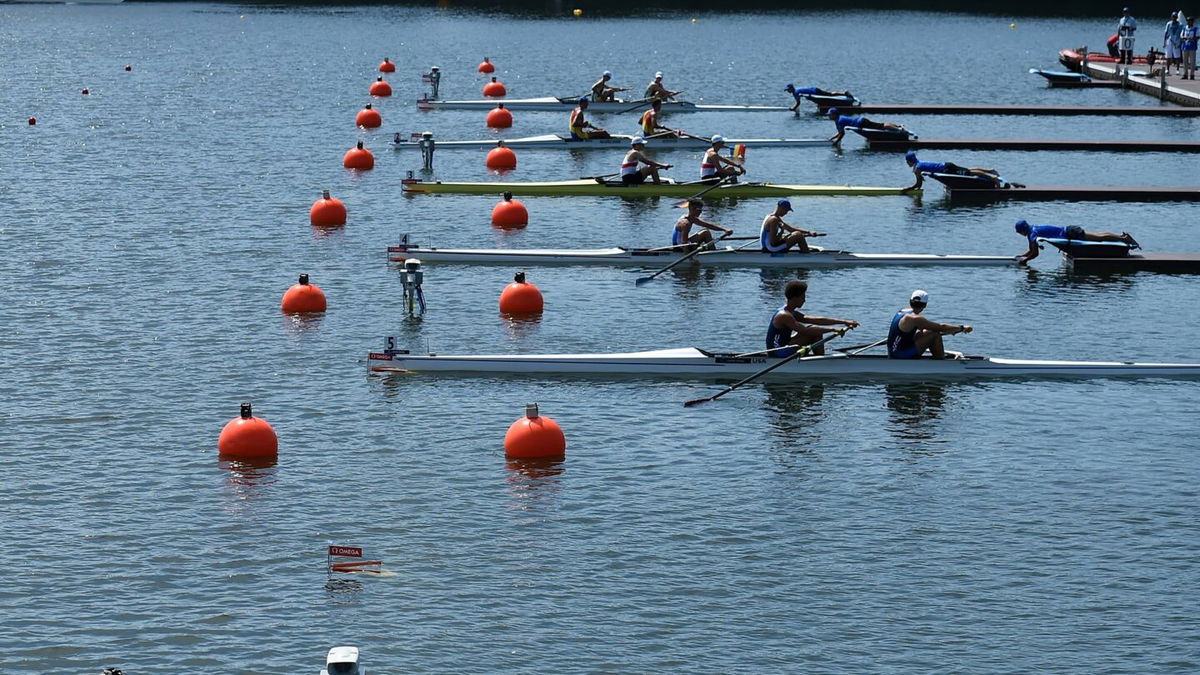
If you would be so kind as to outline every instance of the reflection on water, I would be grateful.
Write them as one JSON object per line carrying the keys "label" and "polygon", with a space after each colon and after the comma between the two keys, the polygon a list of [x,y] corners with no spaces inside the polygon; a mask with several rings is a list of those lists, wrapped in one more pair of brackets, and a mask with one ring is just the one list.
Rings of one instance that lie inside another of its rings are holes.
{"label": "reflection on water", "polygon": [[759,271],[760,287],[768,304],[773,307],[782,305],[787,301],[782,292],[787,283],[794,280],[799,280],[808,283],[810,270],[806,269],[796,269],[773,267],[764,267]]}
{"label": "reflection on water", "polygon": [[507,336],[515,340],[522,340],[530,337],[536,335],[541,325],[541,315],[512,315],[500,311],[499,316],[503,330]]}
{"label": "reflection on water", "polygon": [[820,434],[813,429],[826,416],[822,404],[826,387],[825,383],[779,383],[767,382],[763,386],[767,395],[766,406],[773,414],[770,419],[773,434],[786,445],[803,447],[807,441],[818,441]]}
{"label": "reflection on water", "polygon": [[263,498],[277,481],[276,472],[276,460],[236,460],[218,459],[218,468],[228,472],[226,484],[228,493],[232,498],[227,507],[234,512],[238,512]]}
{"label": "reflection on water", "polygon": [[1135,275],[1130,273],[1091,273],[1087,274],[1075,273],[1065,266],[1044,271],[1031,267],[1025,268],[1025,275],[1018,280],[1016,291],[1019,297],[1029,299],[1041,299],[1048,293],[1070,296],[1082,296],[1119,294],[1131,291],[1135,286]]}
{"label": "reflection on water", "polygon": [[360,603],[360,593],[363,589],[363,584],[359,579],[343,578],[330,576],[327,580],[324,587],[328,595],[328,600],[336,605],[354,605]]}
{"label": "reflection on water", "polygon": [[887,407],[892,413],[888,429],[898,440],[907,445],[920,445],[922,450],[932,450],[926,444],[946,442],[938,434],[936,424],[943,412],[947,401],[947,382],[925,382],[890,383],[885,386],[886,402]]}
{"label": "reflection on water", "polygon": [[671,272],[676,294],[680,299],[688,301],[701,301],[706,299],[707,293],[717,287],[717,281],[720,271],[712,266],[692,264],[688,261],[678,266]]}
{"label": "reflection on water", "polygon": [[562,488],[562,475],[565,471],[565,462],[550,460],[519,460],[511,459],[506,462],[508,492],[509,496],[508,507],[510,511],[522,515],[517,520],[517,524],[531,524],[544,521],[547,516],[556,512],[558,508],[557,496]]}
{"label": "reflection on water", "polygon": [[302,314],[287,314],[283,315],[283,321],[285,330],[290,333],[297,334],[318,330],[325,313],[321,312],[320,313]]}

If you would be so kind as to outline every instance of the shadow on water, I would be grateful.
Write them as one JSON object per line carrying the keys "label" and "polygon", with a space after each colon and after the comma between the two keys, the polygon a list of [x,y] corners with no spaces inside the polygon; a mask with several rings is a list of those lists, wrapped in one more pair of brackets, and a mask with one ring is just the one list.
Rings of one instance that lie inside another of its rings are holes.
{"label": "shadow on water", "polygon": [[915,383],[890,383],[885,386],[886,406],[891,413],[888,430],[907,450],[920,453],[939,454],[946,451],[931,446],[945,443],[938,432],[938,424],[947,402],[947,389],[954,385],[944,382],[919,382]]}
{"label": "shadow on water", "polygon": [[1075,273],[1065,267],[1048,270],[1027,268],[1024,275],[1017,282],[1017,296],[1023,300],[1040,301],[1048,294],[1071,296],[1114,295],[1118,297],[1123,293],[1131,291],[1135,285],[1134,273],[1093,273],[1085,274]]}

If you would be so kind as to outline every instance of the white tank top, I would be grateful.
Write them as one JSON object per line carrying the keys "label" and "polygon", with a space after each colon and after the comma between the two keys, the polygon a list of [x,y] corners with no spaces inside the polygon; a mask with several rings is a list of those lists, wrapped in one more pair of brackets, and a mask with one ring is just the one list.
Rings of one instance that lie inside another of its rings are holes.
{"label": "white tank top", "polygon": [[629,151],[625,157],[620,169],[620,175],[622,176],[634,174],[638,172],[638,161],[630,157],[637,151]]}

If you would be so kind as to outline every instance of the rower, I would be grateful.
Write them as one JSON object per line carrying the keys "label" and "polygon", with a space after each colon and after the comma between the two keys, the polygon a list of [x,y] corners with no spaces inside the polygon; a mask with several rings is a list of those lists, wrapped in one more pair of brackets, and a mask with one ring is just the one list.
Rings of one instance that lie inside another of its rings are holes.
{"label": "rower", "polygon": [[[892,319],[887,342],[888,357],[896,359],[918,359],[927,349],[933,359],[943,359],[947,356],[943,346],[942,336],[973,332],[971,325],[959,325],[936,323],[920,314],[928,306],[928,293],[923,290],[914,290],[910,297],[910,308],[899,310]],[[955,355],[951,358],[957,358],[962,355]]]}
{"label": "rower", "polygon": [[[919,161],[915,152],[910,151],[905,154],[906,163],[910,166],[915,176],[915,182],[901,191],[906,192],[921,188],[923,184],[923,176],[928,173],[935,173],[965,176],[975,176],[985,178],[992,182],[993,186],[997,188],[1002,188],[1008,185],[995,169],[961,167],[949,162],[925,162]],[[1020,184],[1013,184],[1018,187],[1024,187]]]}
{"label": "rower", "polygon": [[612,77],[612,73],[607,70],[603,72],[601,79],[591,86],[591,92],[592,100],[599,102],[611,102],[616,100],[615,93],[621,91],[626,91],[630,88],[624,87],[612,87],[607,84]]}
{"label": "rower", "polygon": [[661,125],[659,116],[661,112],[662,104],[661,100],[656,99],[651,103],[651,107],[642,116],[639,123],[642,131],[642,135],[647,138],[669,134],[678,134],[677,131]]}
{"label": "rower", "polygon": [[1115,242],[1123,242],[1131,248],[1141,248],[1138,243],[1127,231],[1119,234],[1105,231],[1101,232],[1089,232],[1076,225],[1065,226],[1043,225],[1032,226],[1026,220],[1022,219],[1016,222],[1015,227],[1016,232],[1027,238],[1029,242],[1029,249],[1024,253],[1017,256],[1018,264],[1025,264],[1039,255],[1038,239],[1062,239],[1080,241]]}
{"label": "rower", "polygon": [[736,182],[736,177],[745,174],[745,169],[732,159],[722,156],[719,151],[724,147],[724,138],[718,134],[711,137],[711,146],[706,151],[701,162],[701,181],[719,181],[732,178],[731,182]]}
{"label": "rower", "polygon": [[760,232],[760,241],[763,251],[774,254],[784,253],[796,246],[801,253],[809,253],[806,237],[819,235],[815,232],[794,227],[783,221],[782,217],[793,209],[789,199],[779,199],[773,212],[764,217]]}
{"label": "rower", "polygon": [[589,102],[588,96],[581,96],[578,100],[578,106],[571,112],[569,120],[569,128],[571,135],[571,140],[584,140],[610,138],[610,134],[604,129],[597,127],[586,120],[585,115]]}
{"label": "rower", "polygon": [[[785,288],[786,303],[774,312],[768,326],[766,337],[766,347],[774,357],[785,357],[794,354],[796,350],[788,347],[810,345],[820,340],[822,335],[841,330],[830,326],[844,325],[849,328],[856,328],[859,322],[843,319],[806,315],[799,311],[806,299],[807,285],[804,281],[789,281]],[[815,348],[812,352],[817,355],[824,355],[823,345]]]}
{"label": "rower", "polygon": [[679,91],[673,91],[666,88],[662,83],[663,73],[660,71],[655,73],[654,79],[647,86],[645,93],[645,98],[664,100],[670,99],[680,93]]}
{"label": "rower", "polygon": [[835,122],[837,133],[828,139],[837,145],[843,137],[846,127],[855,127],[861,129],[898,130],[905,130],[903,126],[886,122],[880,123],[861,116],[857,117],[841,116],[839,108],[831,107],[827,112],[828,117]]}
{"label": "rower", "polygon": [[[622,183],[626,185],[638,185],[644,183],[647,177],[651,178],[654,185],[662,182],[659,173],[660,169],[664,170],[669,169],[673,165],[657,163],[643,154],[647,142],[641,137],[634,137],[630,143],[632,148],[626,155],[621,165],[620,175]],[[639,164],[646,165],[639,168]]]}
{"label": "rower", "polygon": [[[700,218],[704,200],[697,198],[688,199],[688,213],[677,220],[673,229],[671,243],[672,247],[693,250],[699,246],[706,246],[711,248],[712,236],[712,231],[721,231],[727,236],[733,234],[732,230],[704,220]],[[694,225],[705,229],[691,235],[691,229]]]}
{"label": "rower", "polygon": [[853,95],[848,91],[829,91],[815,87],[806,87],[796,88],[793,83],[788,83],[784,90],[793,95],[795,102],[789,109],[794,112],[797,111],[803,99],[809,96],[838,97],[846,97],[853,100]]}

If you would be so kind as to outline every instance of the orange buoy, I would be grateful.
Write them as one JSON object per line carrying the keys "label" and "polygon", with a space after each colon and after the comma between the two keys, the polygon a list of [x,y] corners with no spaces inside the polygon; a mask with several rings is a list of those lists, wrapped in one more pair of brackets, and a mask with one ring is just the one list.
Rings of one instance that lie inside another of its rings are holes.
{"label": "orange buoy", "polygon": [[90,93],[89,89],[85,88],[81,91],[82,96],[83,95],[89,95]]}
{"label": "orange buoy", "polygon": [[369,150],[365,148],[363,142],[359,141],[355,147],[346,152],[343,161],[343,166],[348,169],[365,170],[371,170],[374,166],[374,156]]}
{"label": "orange buoy", "polygon": [[392,63],[389,58],[385,57],[383,61],[380,64],[378,68],[380,72],[389,73],[396,71],[396,67],[393,61]]}
{"label": "orange buoy", "polygon": [[483,62],[480,63],[477,69],[479,73],[487,73],[489,74],[495,71],[494,65],[490,62],[488,57],[484,57]]}
{"label": "orange buoy", "polygon": [[504,85],[498,81],[496,77],[492,77],[490,82],[484,85],[482,92],[483,96],[488,97],[504,97],[506,94],[506,89]]}
{"label": "orange buoy", "polygon": [[499,298],[499,308],[502,313],[516,315],[537,314],[543,311],[544,302],[541,292],[534,284],[526,282],[525,273],[520,271],[514,275],[514,281],[505,287]]}
{"label": "orange buoy", "polygon": [[321,227],[333,227],[345,225],[347,218],[347,210],[343,202],[336,198],[331,198],[329,190],[324,190],[322,198],[313,203],[310,212],[310,225]]}
{"label": "orange buoy", "polygon": [[387,97],[392,95],[392,87],[385,81],[384,81],[382,76],[379,76],[375,82],[370,87],[369,91],[370,95],[380,97]]}
{"label": "orange buoy", "polygon": [[499,103],[497,107],[489,112],[486,118],[486,123],[489,128],[510,128],[513,123],[513,117],[510,111],[504,108],[503,103]]}
{"label": "orange buoy", "polygon": [[356,125],[365,128],[377,128],[381,126],[382,120],[380,113],[372,108],[372,104],[367,103],[363,110],[359,111],[356,116]]}
{"label": "orange buoy", "polygon": [[278,443],[276,433],[269,423],[264,419],[253,417],[250,403],[242,403],[239,417],[230,421],[223,427],[218,440],[218,449],[220,457],[249,460],[268,459],[277,457]]}
{"label": "orange buoy", "polygon": [[491,216],[492,225],[501,228],[517,228],[527,226],[529,217],[527,209],[520,201],[514,200],[511,192],[504,192],[503,201],[499,202],[493,209]]}
{"label": "orange buoy", "polygon": [[324,312],[327,307],[326,297],[322,290],[314,284],[310,284],[308,274],[301,274],[297,284],[292,285],[285,293],[281,302],[281,308],[284,313],[290,314]]}
{"label": "orange buoy", "polygon": [[562,429],[553,419],[539,415],[537,403],[526,405],[526,415],[512,423],[505,435],[504,444],[506,457],[510,459],[559,460],[565,459],[566,440]]}
{"label": "orange buoy", "polygon": [[486,157],[485,163],[487,168],[499,171],[515,169],[517,165],[517,158],[515,152],[503,145],[503,141],[499,141],[496,148],[492,149]]}
{"label": "orange buoy", "polygon": [[32,126],[37,124],[37,120],[36,117],[31,117],[29,118],[28,119],[28,124]]}

